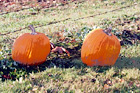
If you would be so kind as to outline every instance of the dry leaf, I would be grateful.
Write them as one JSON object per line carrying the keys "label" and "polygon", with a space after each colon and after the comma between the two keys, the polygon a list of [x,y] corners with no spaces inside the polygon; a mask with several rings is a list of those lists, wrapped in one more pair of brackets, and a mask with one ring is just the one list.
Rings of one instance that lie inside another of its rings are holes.
{"label": "dry leaf", "polygon": [[66,52],[69,57],[70,55],[70,54],[65,48],[56,46],[56,47],[51,50],[51,52],[58,52],[59,54],[63,54],[63,52]]}
{"label": "dry leaf", "polygon": [[134,82],[131,81],[129,84],[129,86],[132,86]]}
{"label": "dry leaf", "polygon": [[109,85],[105,84],[104,87],[104,89],[109,89]]}
{"label": "dry leaf", "polygon": [[51,49],[54,49],[55,47],[56,46],[52,43],[50,43],[51,47]]}
{"label": "dry leaf", "polygon": [[140,84],[136,84],[137,87],[140,88]]}
{"label": "dry leaf", "polygon": [[124,81],[124,79],[119,79],[118,81],[121,83],[125,82]]}

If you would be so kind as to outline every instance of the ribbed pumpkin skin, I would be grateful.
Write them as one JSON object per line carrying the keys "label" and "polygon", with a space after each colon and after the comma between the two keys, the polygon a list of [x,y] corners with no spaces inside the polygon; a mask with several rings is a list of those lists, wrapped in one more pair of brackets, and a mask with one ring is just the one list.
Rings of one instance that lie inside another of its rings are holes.
{"label": "ribbed pumpkin skin", "polygon": [[85,39],[82,46],[81,51],[81,58],[83,62],[84,63],[88,65],[89,66],[107,66],[114,65],[119,55],[120,51],[121,48],[120,43],[116,36],[112,34],[111,36],[107,35],[102,29],[95,29],[95,30],[90,32]]}
{"label": "ribbed pumpkin skin", "polygon": [[14,60],[21,63],[21,64],[30,65],[37,65],[42,63],[45,62],[45,61],[47,57],[50,52],[50,42],[47,36],[44,35],[46,34],[40,33],[35,34],[37,35],[33,35],[29,33],[26,33],[24,34],[18,38],[16,40],[13,45],[12,52],[12,56],[13,60]]}

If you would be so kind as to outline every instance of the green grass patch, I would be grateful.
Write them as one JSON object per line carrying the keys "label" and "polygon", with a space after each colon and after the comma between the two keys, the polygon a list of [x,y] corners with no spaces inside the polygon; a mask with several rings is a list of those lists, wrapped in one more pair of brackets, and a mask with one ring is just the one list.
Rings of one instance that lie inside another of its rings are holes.
{"label": "green grass patch", "polygon": [[[44,93],[42,92],[55,93],[76,93],[89,92],[93,93],[100,92],[104,93],[105,92],[115,93],[126,92],[133,92],[140,93],[140,56],[139,52],[140,48],[140,42],[139,44],[140,35],[139,31],[140,31],[139,23],[140,19],[139,9],[140,9],[139,3],[140,1],[126,0],[114,2],[111,0],[106,0],[104,1],[93,1],[78,3],[73,3],[55,8],[43,9],[37,12],[36,8],[27,9],[22,11],[9,13],[8,14],[0,15],[0,33],[2,34],[10,32],[10,34],[0,36],[1,47],[2,51],[0,51],[0,92],[8,93],[23,92],[37,92]],[[62,55],[51,53],[47,58],[46,62],[38,66],[24,66],[18,63],[13,61],[11,57],[11,51],[12,45],[15,39],[24,33],[31,31],[27,28],[20,31],[15,32],[13,31],[29,26],[27,25],[31,24],[35,26],[44,25],[36,28],[36,31],[46,34],[49,38],[51,42],[58,46],[62,46],[68,50],[71,54],[70,58],[66,54]],[[102,28],[106,28],[111,25],[113,28],[112,32],[120,39],[122,45],[120,54],[114,66],[106,67],[99,67],[97,66],[93,67],[89,67],[82,63],[80,56],[81,46],[86,35],[92,30],[99,27]],[[61,41],[61,37],[56,35],[62,33],[62,36],[66,39]],[[52,23],[56,21],[58,23]],[[124,7],[129,5],[129,7]],[[132,5],[135,3],[136,5]],[[50,22],[53,24],[49,24]]]}

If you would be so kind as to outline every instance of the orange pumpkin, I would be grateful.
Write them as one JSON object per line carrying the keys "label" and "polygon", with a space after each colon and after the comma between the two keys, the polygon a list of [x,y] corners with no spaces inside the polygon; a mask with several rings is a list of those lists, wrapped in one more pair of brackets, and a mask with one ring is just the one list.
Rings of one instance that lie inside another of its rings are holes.
{"label": "orange pumpkin", "polygon": [[83,62],[84,63],[88,65],[89,66],[107,66],[114,65],[119,55],[120,51],[121,48],[120,43],[117,37],[111,33],[112,28],[110,28],[106,30],[100,29],[96,29],[90,32],[86,37],[83,43],[81,50],[81,59]]}
{"label": "orange pumpkin", "polygon": [[34,30],[33,26],[29,25],[31,26],[29,26],[32,31],[32,33],[26,33],[22,35],[18,38],[15,41],[12,48],[12,56],[13,60],[14,60],[22,64],[29,65],[37,65],[42,63],[45,62],[47,57],[50,52],[50,42],[48,38],[45,34],[37,32],[35,32],[35,28]]}

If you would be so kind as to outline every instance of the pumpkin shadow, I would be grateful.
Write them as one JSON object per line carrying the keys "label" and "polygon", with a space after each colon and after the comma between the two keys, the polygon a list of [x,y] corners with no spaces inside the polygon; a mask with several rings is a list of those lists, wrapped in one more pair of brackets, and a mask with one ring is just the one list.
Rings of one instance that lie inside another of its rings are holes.
{"label": "pumpkin shadow", "polygon": [[115,67],[119,69],[127,68],[130,69],[135,68],[140,69],[140,57],[130,57],[132,58],[124,57],[119,57],[116,62],[114,66]]}
{"label": "pumpkin shadow", "polygon": [[40,65],[36,66],[28,66],[20,64],[15,62],[10,58],[11,59],[6,59],[0,60],[0,66],[4,66],[2,67],[0,67],[0,77],[2,81],[4,81],[8,79],[10,79],[14,81],[15,80],[21,78],[19,77],[24,77],[29,76],[29,74],[33,72],[34,73],[36,73],[44,71],[48,68],[55,68],[68,69],[70,68],[81,69],[80,75],[82,75],[86,74],[86,71],[84,69],[90,68],[97,73],[106,73],[106,71],[107,71],[113,67],[115,67],[117,69],[132,68],[130,69],[135,68],[136,68],[140,69],[140,57],[134,57],[130,58],[124,57],[119,57],[116,62],[114,66],[98,66],[90,67],[85,64],[81,61],[80,57],[75,58],[75,59],[66,58],[54,57],[56,58],[48,59],[47,61]]}
{"label": "pumpkin shadow", "polygon": [[73,60],[74,59],[65,58],[61,58],[58,57],[54,58],[50,60],[48,60],[42,64],[41,64],[37,66],[29,66],[20,64],[16,62],[14,62],[12,58],[8,59],[6,59],[0,60],[0,65],[4,67],[0,67],[0,77],[3,82],[8,79],[15,81],[15,80],[21,78],[19,77],[24,77],[24,78],[28,76],[29,76],[30,73],[36,73],[44,71],[48,68],[55,68],[68,69],[70,68],[81,69],[81,73],[80,71],[79,75],[83,75],[86,74],[85,68],[91,68],[98,73],[102,73],[109,69],[111,67],[102,67],[98,66],[94,67],[90,67],[85,64],[84,65],[80,58],[77,58]]}

